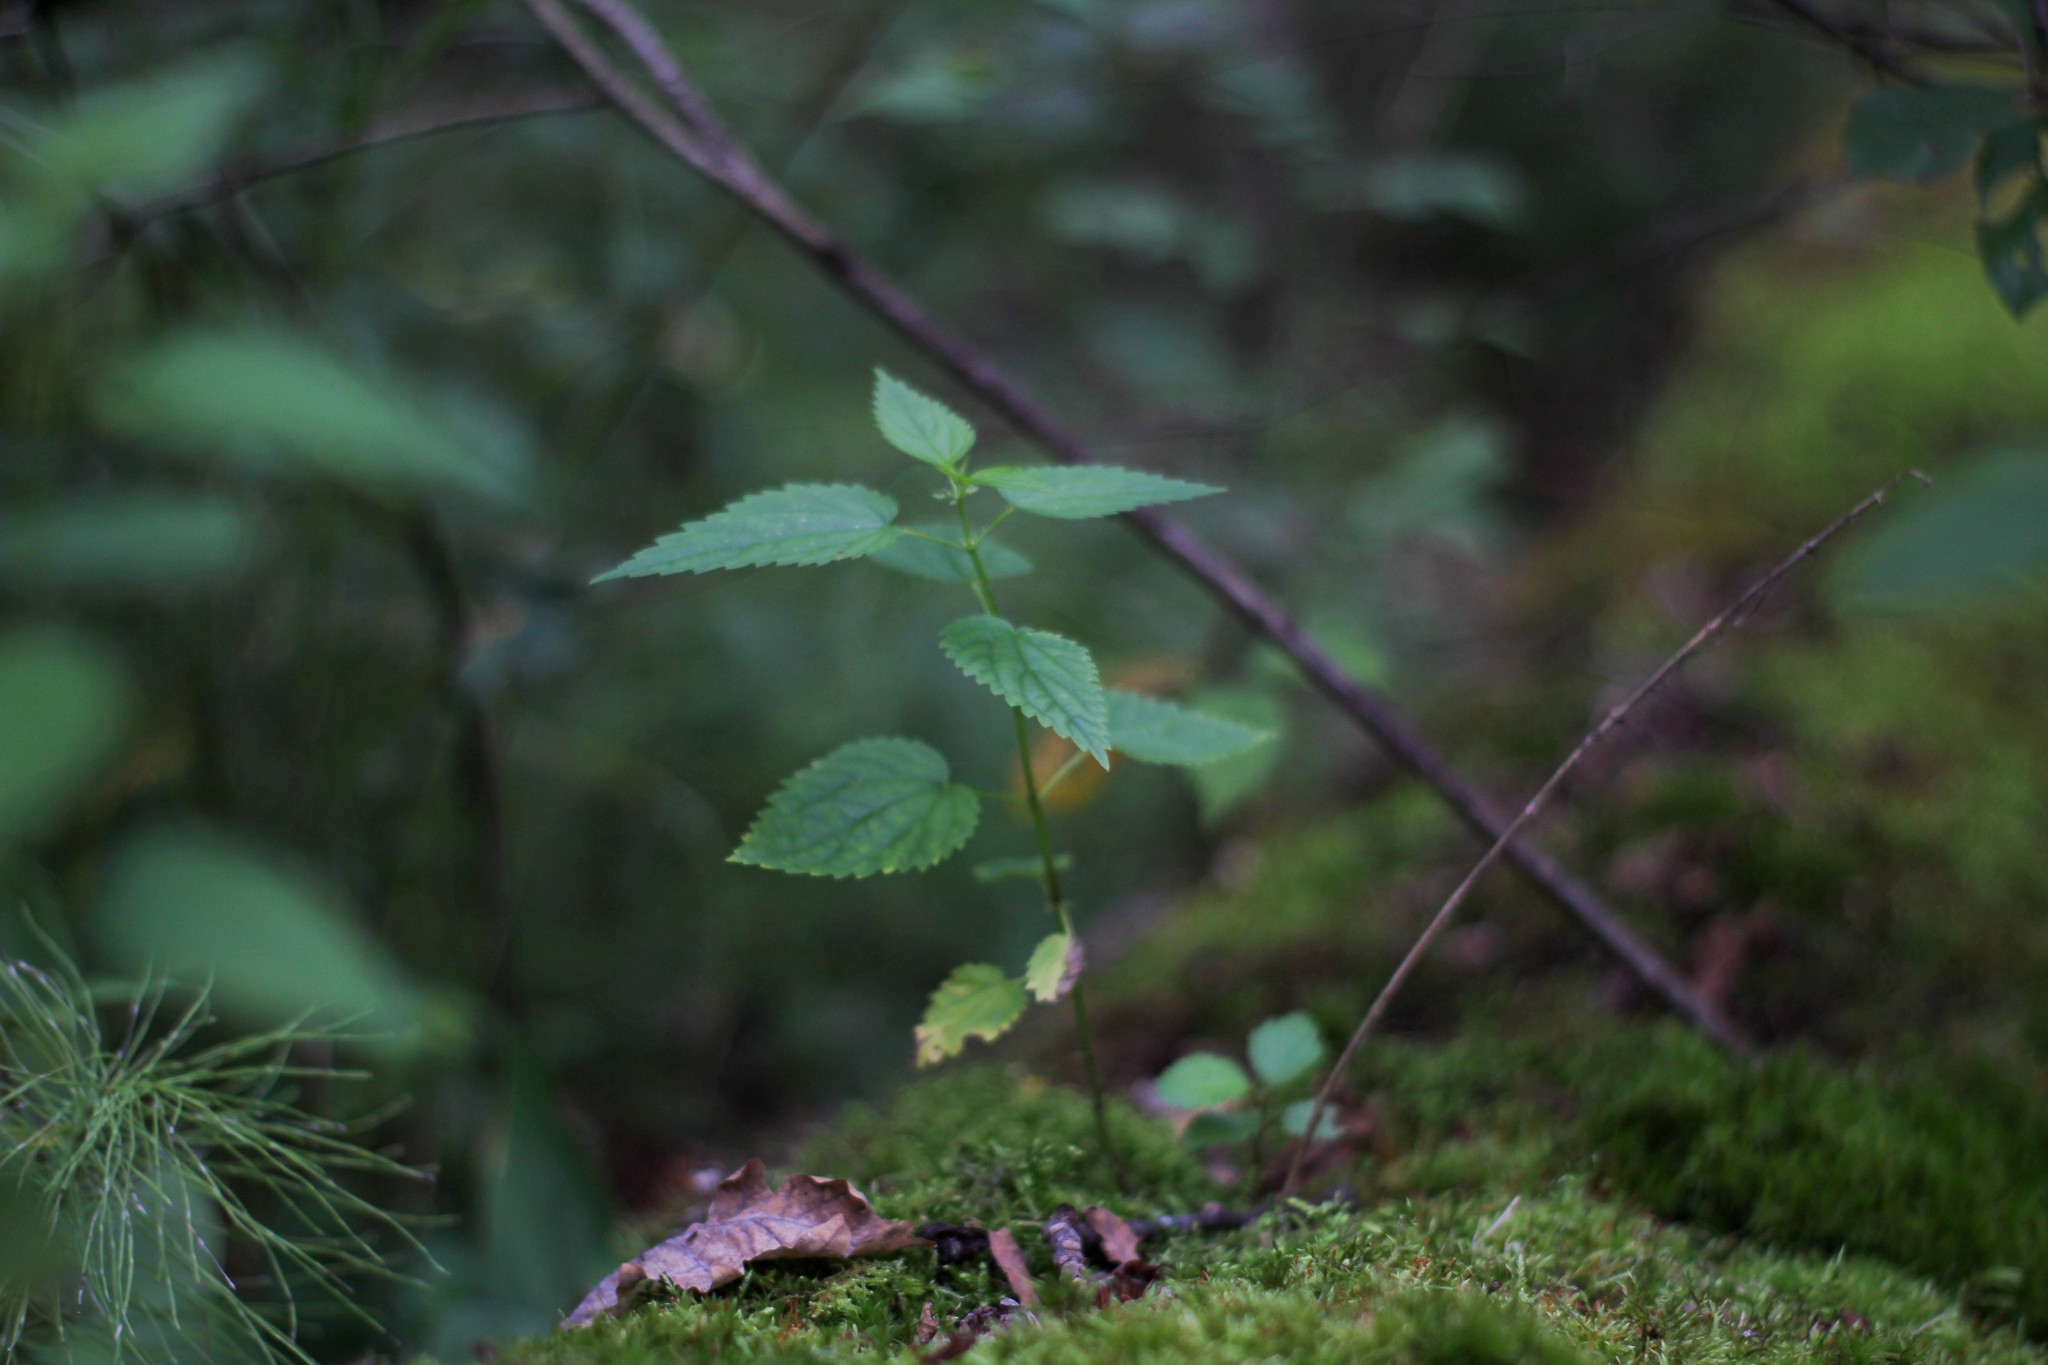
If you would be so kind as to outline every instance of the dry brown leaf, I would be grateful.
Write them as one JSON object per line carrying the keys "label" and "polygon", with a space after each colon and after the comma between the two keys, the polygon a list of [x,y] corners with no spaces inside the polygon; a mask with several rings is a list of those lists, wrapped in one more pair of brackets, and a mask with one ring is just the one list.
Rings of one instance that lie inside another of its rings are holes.
{"label": "dry brown leaf", "polygon": [[1141,1259],[1141,1241],[1128,1222],[1112,1211],[1101,1206],[1089,1206],[1083,1213],[1088,1226],[1100,1240],[1103,1259],[1113,1266]]}
{"label": "dry brown leaf", "polygon": [[875,1213],[865,1197],[844,1180],[792,1174],[778,1191],[770,1187],[763,1163],[756,1158],[718,1185],[704,1220],[648,1250],[601,1281],[563,1322],[564,1328],[584,1325],[619,1308],[624,1286],[629,1307],[636,1290],[659,1281],[702,1294],[738,1279],[751,1261],[797,1258],[846,1258],[893,1253],[922,1243],[909,1223],[885,1219]]}
{"label": "dry brown leaf", "polygon": [[1038,1307],[1040,1300],[1022,1250],[1014,1234],[1008,1228],[993,1230],[989,1235],[989,1250],[992,1258],[1003,1272],[1017,1301],[1026,1308]]}

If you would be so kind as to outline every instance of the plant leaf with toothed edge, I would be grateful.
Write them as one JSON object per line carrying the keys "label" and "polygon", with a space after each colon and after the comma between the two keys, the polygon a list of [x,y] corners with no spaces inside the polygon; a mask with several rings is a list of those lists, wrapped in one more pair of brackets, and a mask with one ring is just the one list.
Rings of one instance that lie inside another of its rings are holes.
{"label": "plant leaf with toothed edge", "polygon": [[975,484],[990,487],[1018,510],[1058,519],[1089,519],[1109,516],[1146,506],[1182,501],[1221,493],[1222,488],[1127,468],[1092,466],[1000,466],[980,471],[971,477]]}
{"label": "plant leaf with toothed edge", "polygon": [[917,1065],[931,1065],[958,1054],[969,1039],[994,1040],[1008,1030],[1022,1014],[1027,1004],[1025,985],[991,964],[965,964],[955,969],[933,993],[922,1021],[916,1028]]}
{"label": "plant leaf with toothed edge", "polygon": [[881,370],[876,369],[873,399],[874,418],[882,436],[896,449],[921,461],[943,468],[954,468],[970,452],[975,440],[975,428],[949,408]]}
{"label": "plant leaf with toothed edge", "polygon": [[[938,582],[971,583],[975,580],[973,562],[965,550],[957,548],[958,526],[941,521],[905,528],[906,533],[870,556],[872,562],[914,577]],[[978,546],[984,570],[993,581],[1030,573],[1033,564],[1021,554],[996,541],[984,538]],[[955,543],[941,545],[923,537],[936,536]]]}
{"label": "plant leaf with toothed edge", "polygon": [[1200,766],[1233,756],[1272,738],[1271,732],[1134,693],[1110,689],[1108,697],[1111,749],[1141,762],[1181,766]]}
{"label": "plant leaf with toothed edge", "polygon": [[1158,1097],[1164,1104],[1183,1109],[1210,1109],[1229,1103],[1247,1095],[1252,1087],[1251,1079],[1237,1063],[1218,1054],[1199,1052],[1181,1058],[1160,1075],[1156,1084]]}
{"label": "plant leaf with toothed edge", "polygon": [[848,484],[798,484],[747,495],[708,517],[684,525],[592,582],[619,578],[769,566],[813,566],[871,555],[891,545],[902,533],[893,523],[899,509],[893,499],[875,490]]}
{"label": "plant leaf with toothed edge", "polygon": [[791,873],[840,877],[920,870],[944,860],[965,844],[979,820],[979,798],[968,788],[951,783],[945,757],[921,741],[879,737],[846,744],[789,778],[770,800],[728,860]]}
{"label": "plant leaf with toothed edge", "polygon": [[1059,1000],[1070,991],[1086,964],[1080,942],[1071,933],[1061,932],[1050,935],[1038,944],[1028,960],[1024,975],[1024,986],[1031,997],[1043,1004]]}
{"label": "plant leaf with toothed edge", "polygon": [[1093,658],[1082,645],[1055,634],[1016,626],[998,616],[982,615],[956,620],[941,633],[941,649],[963,672],[1062,737],[1068,738],[1107,768],[1110,737],[1108,705]]}
{"label": "plant leaf with toothed edge", "polygon": [[1306,1075],[1324,1058],[1325,1046],[1320,1029],[1306,1012],[1298,1011],[1266,1020],[1254,1028],[1249,1036],[1247,1050],[1254,1074],[1267,1086],[1280,1086]]}

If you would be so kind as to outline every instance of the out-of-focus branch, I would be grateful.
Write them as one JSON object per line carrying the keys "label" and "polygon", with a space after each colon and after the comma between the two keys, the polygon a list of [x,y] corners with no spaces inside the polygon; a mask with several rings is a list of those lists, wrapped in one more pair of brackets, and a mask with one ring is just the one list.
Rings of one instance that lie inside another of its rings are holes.
{"label": "out-of-focus branch", "polygon": [[1672,677],[1687,660],[1728,627],[1742,620],[1782,579],[1834,537],[1881,503],[1907,475],[1903,472],[1856,504],[1760,577],[1742,595],[1698,629],[1694,635],[1587,733],[1450,893],[1378,994],[1330,1069],[1315,1098],[1301,1139],[1297,1143],[1281,1192],[1282,1199],[1293,1192],[1333,1092],[1353,1057],[1375,1030],[1390,1003],[1479,882],[1594,748],[1622,725],[1635,708]]}
{"label": "out-of-focus branch", "polygon": [[[651,30],[623,0],[578,0],[634,51],[666,94],[673,110],[659,107],[602,49],[557,0],[525,0],[526,6],[616,107],[664,148],[737,198],[899,335],[1020,432],[1064,463],[1095,463],[1086,443],[1018,384],[996,360],[925,311],[916,300],[802,209],[717,122],[700,116],[709,105]],[[1126,514],[1127,521],[1249,627],[1287,653],[1308,681],[1385,748],[1397,761],[1437,791],[1468,826],[1489,841],[1499,840],[1510,826],[1485,795],[1400,717],[1388,699],[1350,674],[1279,604],[1238,567],[1179,521],[1148,509]],[[1534,885],[1575,916],[1668,1004],[1722,1045],[1738,1050],[1744,1045],[1734,1026],[1671,965],[1585,886],[1538,849],[1510,839],[1504,853]]]}
{"label": "out-of-focus branch", "polygon": [[355,154],[445,132],[540,117],[593,111],[605,107],[605,100],[590,92],[557,90],[536,92],[492,103],[426,107],[404,111],[376,123],[356,138],[314,141],[276,159],[228,166],[205,180],[123,211],[123,222],[131,228],[163,216],[204,207],[231,198],[253,185],[304,171]]}

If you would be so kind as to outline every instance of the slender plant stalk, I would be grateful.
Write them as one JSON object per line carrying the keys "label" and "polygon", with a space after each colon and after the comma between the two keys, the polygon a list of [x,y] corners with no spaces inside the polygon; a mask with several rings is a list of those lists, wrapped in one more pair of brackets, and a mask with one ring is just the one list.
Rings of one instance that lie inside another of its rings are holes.
{"label": "slender plant stalk", "polygon": [[[617,110],[668,152],[748,207],[845,292],[1057,461],[1085,465],[1095,462],[1087,443],[1023,388],[1000,363],[936,318],[898,284],[807,212],[716,119],[672,52],[627,0],[572,0],[611,31],[662,93],[659,100],[622,69],[558,0],[523,0],[527,8]],[[1352,675],[1272,597],[1186,526],[1151,507],[1123,514],[1126,521],[1253,631],[1289,655],[1309,683],[1443,798],[1461,820],[1485,839],[1495,839],[1507,823],[1484,794],[1396,712],[1390,700]],[[1676,1011],[1725,1048],[1741,1053],[1747,1045],[1718,1009],[1587,886],[1534,846],[1517,840],[1506,856],[1535,886],[1576,918]]]}
{"label": "slender plant stalk", "polygon": [[1376,1028],[1392,1000],[1486,872],[1490,870],[1520,831],[1545,807],[1553,795],[1593,748],[1624,723],[1630,713],[1673,675],[1694,654],[1725,629],[1742,618],[1787,574],[1884,500],[1908,474],[1924,483],[1927,479],[1917,471],[1905,471],[1865,497],[1764,574],[1739,597],[1710,620],[1586,734],[1449,895],[1391,975],[1328,1072],[1316,1096],[1302,1137],[1297,1141],[1281,1191],[1283,1199],[1296,1189],[1305,1158],[1337,1084],[1355,1054]]}
{"label": "slender plant stalk", "polygon": [[[1042,885],[1049,909],[1063,934],[1072,939],[1074,933],[1034,767],[1027,719],[1021,707],[1012,707],[1016,744],[1023,777],[1026,803],[1033,824],[1041,863]],[[1078,1042],[1089,1086],[1099,1142],[1120,1186],[1125,1183],[1124,1168],[1108,1122],[1105,1092],[1095,1052],[1082,982],[1076,979],[1069,992],[1075,1014]],[[980,539],[973,527],[966,508],[967,484],[949,471],[962,533],[962,543],[975,573],[971,586],[981,607],[991,615],[998,615],[992,585],[979,552]]]}

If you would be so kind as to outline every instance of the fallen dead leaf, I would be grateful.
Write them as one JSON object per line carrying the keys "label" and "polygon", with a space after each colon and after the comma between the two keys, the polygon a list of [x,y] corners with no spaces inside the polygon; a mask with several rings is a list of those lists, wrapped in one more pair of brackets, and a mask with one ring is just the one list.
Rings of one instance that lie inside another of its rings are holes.
{"label": "fallen dead leaf", "polygon": [[1026,1308],[1038,1307],[1040,1300],[1022,1250],[1014,1234],[1008,1228],[993,1230],[989,1235],[989,1253],[1003,1272],[1018,1302]]}
{"label": "fallen dead leaf", "polygon": [[1100,1240],[1103,1259],[1113,1266],[1140,1259],[1140,1240],[1128,1222],[1112,1211],[1101,1206],[1090,1206],[1082,1212],[1087,1225]]}
{"label": "fallen dead leaf", "polygon": [[627,1262],[593,1288],[560,1326],[576,1328],[627,1306],[658,1282],[703,1294],[738,1279],[751,1261],[796,1258],[844,1258],[888,1254],[922,1244],[909,1223],[880,1218],[863,1195],[844,1180],[792,1174],[778,1191],[769,1185],[763,1163],[756,1158],[728,1177],[716,1188],[705,1219]]}

